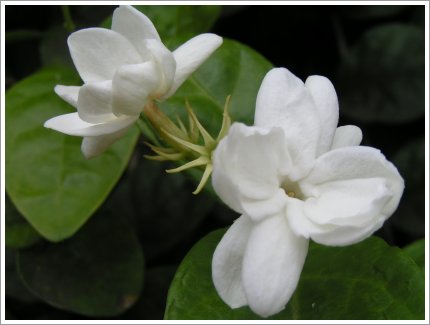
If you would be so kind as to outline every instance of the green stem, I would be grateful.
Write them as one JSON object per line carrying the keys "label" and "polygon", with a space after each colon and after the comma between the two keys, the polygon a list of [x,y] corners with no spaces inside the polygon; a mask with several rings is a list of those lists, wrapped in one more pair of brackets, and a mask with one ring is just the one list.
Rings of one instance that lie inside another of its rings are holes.
{"label": "green stem", "polygon": [[71,16],[70,9],[71,8],[67,5],[62,5],[61,7],[63,15],[64,21],[64,27],[65,27],[67,31],[71,33],[75,31],[75,25]]}

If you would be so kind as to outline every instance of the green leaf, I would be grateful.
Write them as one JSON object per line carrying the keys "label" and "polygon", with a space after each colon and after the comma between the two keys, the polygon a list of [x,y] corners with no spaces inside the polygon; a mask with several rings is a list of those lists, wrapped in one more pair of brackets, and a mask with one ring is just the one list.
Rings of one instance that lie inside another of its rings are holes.
{"label": "green leaf", "polygon": [[52,306],[84,315],[93,317],[112,316],[117,315],[132,306],[138,298],[142,287],[144,267],[143,255],[137,238],[132,228],[120,215],[115,215],[105,210],[97,214],[72,238],[56,244],[49,243],[18,252],[18,271],[27,287],[36,295]]}
{"label": "green leaf", "polygon": [[366,32],[361,39],[342,60],[339,73],[338,84],[338,91],[342,112],[355,119],[365,122],[379,122],[396,123],[414,120],[424,115],[424,33],[419,27],[410,25],[392,24],[374,28]]}
{"label": "green leaf", "polygon": [[420,268],[424,276],[425,268],[425,239],[421,239],[412,243],[405,247],[404,246],[404,251],[413,259]]}
{"label": "green leaf", "polygon": [[[337,319],[424,319],[424,280],[418,267],[402,250],[388,246],[385,242],[376,237],[372,237],[356,245],[344,247],[327,247],[311,243],[308,255],[297,290],[285,309],[269,319],[295,319],[306,320]],[[211,263],[213,251],[226,230],[218,230],[210,234],[195,245],[184,259],[175,276],[169,291],[165,319],[261,319],[247,307],[232,309],[222,302],[214,288],[211,277]]]}
{"label": "green leaf", "polygon": [[20,212],[41,235],[52,241],[59,241],[74,234],[103,202],[121,175],[127,164],[139,134],[137,128],[133,128],[104,154],[91,160],[86,160],[80,150],[82,138],[65,135],[43,127],[44,122],[50,118],[62,114],[73,112],[73,108],[58,97],[53,91],[55,84],[76,85],[80,83],[75,73],[65,68],[56,67],[44,69],[19,83],[9,90],[6,95],[6,156],[5,160],[6,170],[6,189],[12,201]]}
{"label": "green leaf", "polygon": [[24,248],[32,245],[40,240],[42,238],[40,236],[34,229],[23,217],[17,210],[11,201],[7,194],[5,197],[5,243],[7,247],[12,248]]}

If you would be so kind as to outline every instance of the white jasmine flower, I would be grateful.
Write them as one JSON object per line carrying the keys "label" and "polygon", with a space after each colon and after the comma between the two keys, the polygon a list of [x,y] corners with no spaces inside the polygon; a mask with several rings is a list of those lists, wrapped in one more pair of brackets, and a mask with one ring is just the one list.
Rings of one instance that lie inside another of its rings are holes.
{"label": "white jasmine flower", "polygon": [[56,93],[66,101],[77,108],[77,113],[66,114],[48,120],[44,126],[67,134],[84,137],[81,150],[87,158],[98,155],[106,149],[126,131],[138,118],[147,101],[156,99],[163,100],[171,96],[178,88],[222,43],[222,38],[213,34],[202,34],[193,38],[172,52],[164,46],[152,22],[142,13],[130,6],[121,6],[114,11],[111,30],[102,28],[92,28],[80,30],[70,35],[68,44],[73,61],[84,83],[82,87],[57,85],[55,89]]}
{"label": "white jasmine flower", "polygon": [[322,76],[311,76],[304,83],[285,69],[273,69],[266,76],[259,91],[256,104],[255,125],[250,127],[237,123],[233,124],[228,134],[220,143],[215,151],[213,159],[213,185],[216,192],[227,205],[242,214],[226,233],[217,247],[213,257],[212,273],[215,286],[222,299],[232,308],[248,305],[256,313],[265,317],[278,313],[284,308],[296,288],[307,253],[309,239],[324,245],[341,246],[353,244],[366,238],[379,228],[397,207],[404,188],[403,180],[394,166],[376,149],[359,145],[362,138],[361,130],[355,126],[344,126],[336,128],[338,121],[338,103],[335,91],[330,81]]}

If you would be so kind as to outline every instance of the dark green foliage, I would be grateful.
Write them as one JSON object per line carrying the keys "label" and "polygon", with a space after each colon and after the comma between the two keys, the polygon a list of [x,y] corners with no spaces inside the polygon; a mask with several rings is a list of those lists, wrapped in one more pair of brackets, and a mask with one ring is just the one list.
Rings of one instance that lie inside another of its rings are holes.
{"label": "dark green foliage", "polygon": [[24,283],[34,294],[55,307],[88,316],[99,317],[116,315],[131,307],[139,297],[142,287],[144,264],[141,248],[132,228],[125,220],[106,212],[101,212],[95,216],[72,238],[59,243],[40,245],[20,252],[18,258],[18,270]]}
{"label": "dark green foliage", "polygon": [[416,119],[424,115],[424,32],[416,26],[399,24],[389,24],[371,29],[364,34],[358,43],[353,46],[350,51],[346,52],[341,63],[339,74],[339,87],[338,92],[342,94],[341,106],[344,113],[359,121],[399,123]]}

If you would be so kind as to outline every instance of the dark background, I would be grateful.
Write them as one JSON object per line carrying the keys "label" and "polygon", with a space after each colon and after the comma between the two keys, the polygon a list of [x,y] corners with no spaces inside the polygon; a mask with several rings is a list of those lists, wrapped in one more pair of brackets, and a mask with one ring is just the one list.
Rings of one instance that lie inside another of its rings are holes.
{"label": "dark background", "polygon": [[[363,143],[378,148],[397,165],[406,182],[406,190],[399,209],[377,234],[385,239],[389,244],[402,247],[424,236],[424,105],[421,113],[401,121],[374,119],[368,116],[362,119],[348,113],[347,107],[343,107],[345,80],[341,78],[342,50],[353,47],[370,29],[392,23],[416,26],[424,30],[424,6],[390,6],[380,9],[352,6],[226,6],[211,32],[242,42],[258,51],[276,66],[286,67],[303,80],[309,75],[318,74],[327,76],[336,87],[341,105],[340,125],[355,124],[363,130],[364,138]],[[212,200],[204,195],[196,201],[192,196],[193,183],[182,175],[169,176],[169,183],[174,178],[181,193],[178,198],[186,202],[182,209],[190,210],[195,205],[205,208],[205,214],[184,224],[181,214],[170,220],[154,220],[150,211],[162,211],[166,215],[172,214],[159,198],[151,196],[150,188],[163,188],[166,176],[160,173],[166,167],[142,161],[144,146],[140,144],[125,175],[107,201],[116,202],[126,216],[134,223],[139,232],[147,267],[144,292],[138,304],[117,319],[162,319],[165,300],[170,281],[179,263],[195,242],[212,230],[230,225],[236,215],[219,203],[211,204]],[[70,60],[66,43],[67,32],[63,25],[61,6],[7,6],[6,10],[6,89],[45,65],[53,64]],[[14,251],[8,250],[7,280],[15,287],[10,291],[6,290],[6,306],[9,312],[8,317],[18,319],[81,319],[85,317],[52,307],[36,298],[21,285],[14,269]],[[111,14],[116,6],[71,6],[71,14],[77,29],[98,25]],[[149,180],[141,180],[133,171],[142,164],[160,175]],[[136,186],[144,192],[139,192],[152,206],[142,206],[140,197],[124,194]],[[160,233],[148,232],[146,225],[160,228]],[[164,237],[172,239],[161,245],[157,240]],[[423,98],[424,94],[420,87],[415,96]],[[179,239],[172,235],[175,231],[184,234]],[[422,82],[424,85],[424,65],[422,71]]]}

